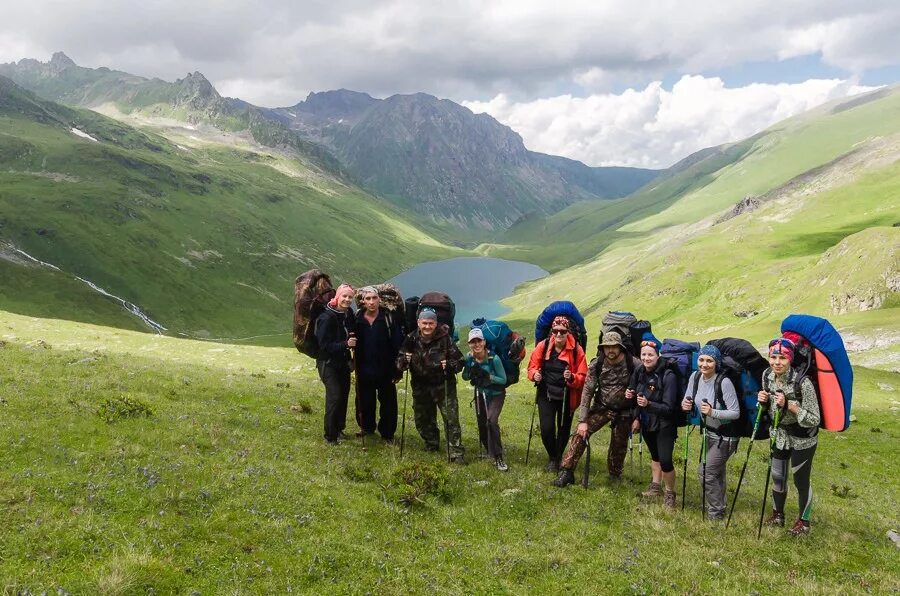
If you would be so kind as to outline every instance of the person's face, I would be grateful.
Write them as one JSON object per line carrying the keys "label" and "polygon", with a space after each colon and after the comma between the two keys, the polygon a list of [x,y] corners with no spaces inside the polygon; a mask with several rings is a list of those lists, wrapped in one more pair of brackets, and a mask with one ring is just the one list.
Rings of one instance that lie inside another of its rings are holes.
{"label": "person's face", "polygon": [[417,322],[419,331],[422,336],[428,337],[432,335],[435,331],[437,324],[436,320],[430,319],[419,319]]}
{"label": "person's face", "polygon": [[774,353],[769,356],[769,362],[771,367],[776,374],[780,375],[786,372],[790,368],[791,362],[789,359],[782,354],[778,353]]}
{"label": "person's face", "polygon": [[363,304],[365,308],[368,312],[373,313],[377,312],[380,306],[380,296],[376,293],[368,293],[363,296]]}
{"label": "person's face", "polygon": [[349,308],[352,304],[354,293],[352,290],[347,289],[342,291],[338,297],[337,304],[341,310],[345,310]]}
{"label": "person's face", "polygon": [[701,373],[706,377],[713,375],[716,371],[716,363],[715,359],[708,355],[703,354],[698,357],[698,368]]}
{"label": "person's face", "polygon": [[472,353],[478,355],[483,354],[485,347],[485,341],[482,339],[475,338],[468,342],[469,347]]}
{"label": "person's face", "polygon": [[622,354],[622,350],[620,346],[614,345],[616,346],[603,346],[603,350],[605,358],[610,361],[615,361],[619,359]]}
{"label": "person's face", "polygon": [[653,369],[659,361],[659,356],[654,348],[649,346],[645,346],[641,348],[640,357],[641,361],[647,370]]}
{"label": "person's face", "polygon": [[551,333],[553,336],[555,344],[558,348],[564,347],[567,341],[568,330],[564,328],[556,328],[551,330]]}

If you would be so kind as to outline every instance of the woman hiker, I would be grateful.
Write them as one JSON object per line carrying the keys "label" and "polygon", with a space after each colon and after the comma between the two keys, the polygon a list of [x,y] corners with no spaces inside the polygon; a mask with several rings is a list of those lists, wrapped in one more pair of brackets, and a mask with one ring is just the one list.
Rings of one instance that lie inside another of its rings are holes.
{"label": "woman hiker", "polygon": [[820,420],[820,409],[814,387],[809,378],[798,379],[799,373],[791,367],[796,347],[789,339],[783,337],[772,340],[769,345],[769,368],[764,377],[764,384],[758,395],[758,402],[770,410],[770,418],[774,421],[775,409],[781,409],[779,424],[769,430],[773,441],[772,464],[773,487],[772,492],[774,508],[766,523],[772,526],[785,527],[784,509],[787,498],[787,480],[789,463],[798,495],[799,517],[789,532],[793,537],[809,534],[813,495],[811,487],[811,472],[812,462],[817,446],[817,433]]}
{"label": "woman hiker", "polygon": [[[705,492],[708,519],[719,520],[724,518],[726,507],[726,473],[727,461],[738,447],[739,435],[737,425],[733,423],[740,417],[738,398],[733,384],[724,374],[718,375],[722,365],[722,355],[714,345],[706,345],[700,349],[698,359],[698,371],[691,374],[681,408],[686,412],[697,410],[706,428],[706,463],[698,467],[698,477]],[[717,386],[720,390],[717,395]]]}
{"label": "woman hiker", "polygon": [[324,437],[329,444],[336,445],[346,425],[346,417],[351,381],[351,349],[355,348],[357,341],[353,331],[355,321],[351,306],[355,293],[353,288],[348,284],[341,284],[336,291],[336,296],[327,304],[323,313],[316,319],[315,334],[319,347],[319,356],[316,361],[317,370],[325,388]]}
{"label": "woman hiker", "polygon": [[506,373],[500,358],[488,351],[482,330],[474,327],[468,334],[468,343],[470,352],[466,358],[462,376],[463,380],[469,380],[475,388],[475,407],[480,440],[485,447],[489,457],[493,459],[498,470],[504,472],[508,470],[508,465],[504,462],[499,419],[505,400]]}
{"label": "woman hiker", "polygon": [[640,431],[651,456],[651,481],[647,490],[642,493],[642,497],[651,498],[664,496],[664,506],[671,510],[676,507],[675,474],[673,459],[674,446],[677,436],[677,418],[679,411],[678,378],[672,370],[659,367],[661,342],[650,333],[645,333],[641,341],[640,358],[642,364],[635,369],[629,388],[626,392],[626,399],[634,399],[637,406],[632,431]]}
{"label": "woman hiker", "polygon": [[537,401],[541,439],[548,456],[547,471],[557,473],[562,455],[568,441],[574,412],[581,400],[581,392],[587,373],[584,351],[570,332],[568,319],[559,315],[552,322],[550,336],[537,344],[530,357],[527,373],[528,379],[537,384]]}

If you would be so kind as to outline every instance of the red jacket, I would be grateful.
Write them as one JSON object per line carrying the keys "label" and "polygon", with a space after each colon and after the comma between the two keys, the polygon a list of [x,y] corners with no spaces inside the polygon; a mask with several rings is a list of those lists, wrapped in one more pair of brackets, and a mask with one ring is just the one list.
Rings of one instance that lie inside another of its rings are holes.
{"label": "red jacket", "polygon": [[[574,337],[571,333],[567,335],[566,345],[558,357],[561,361],[565,361],[574,374],[571,380],[567,382],[569,390],[569,407],[573,411],[580,405],[581,393],[587,374],[587,366],[584,351],[577,343]],[[528,379],[534,382],[534,374],[542,370],[543,360],[549,359],[552,350],[548,350],[545,355],[545,347],[554,340],[550,339],[538,342],[531,354],[527,372]]]}

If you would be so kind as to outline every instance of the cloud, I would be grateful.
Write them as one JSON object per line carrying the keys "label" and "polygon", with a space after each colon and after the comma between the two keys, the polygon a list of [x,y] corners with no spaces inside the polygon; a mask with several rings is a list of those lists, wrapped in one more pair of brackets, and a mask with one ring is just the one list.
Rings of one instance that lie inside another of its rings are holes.
{"label": "cloud", "polygon": [[641,90],[629,89],[619,94],[603,93],[580,97],[565,95],[514,103],[507,95],[499,94],[487,102],[471,101],[462,103],[476,113],[486,112],[521,134],[527,147],[536,151],[569,157],[594,166],[618,165],[657,168],[666,167],[700,149],[746,138],[781,120],[803,112],[828,101],[870,90],[846,80],[810,80],[796,84],[756,84],[735,88],[727,88],[720,78],[697,76],[684,76],[667,91],[660,82],[653,82]]}
{"label": "cloud", "polygon": [[486,99],[502,93],[520,100],[559,95],[562,91],[587,94],[689,74],[709,72],[749,62],[763,62],[812,54],[852,75],[899,61],[900,4],[893,0],[764,0],[724,5],[718,0],[639,2],[623,3],[612,0],[576,0],[553,3],[536,0],[457,1],[436,4],[414,0],[264,0],[157,0],[153,2],[93,0],[7,2],[0,20],[0,62],[29,57],[47,59],[53,51],[62,50],[83,65],[109,67],[171,80],[198,69],[215,83],[244,94],[243,99],[263,105],[291,104],[311,92],[344,87],[382,95],[420,91],[454,99]]}

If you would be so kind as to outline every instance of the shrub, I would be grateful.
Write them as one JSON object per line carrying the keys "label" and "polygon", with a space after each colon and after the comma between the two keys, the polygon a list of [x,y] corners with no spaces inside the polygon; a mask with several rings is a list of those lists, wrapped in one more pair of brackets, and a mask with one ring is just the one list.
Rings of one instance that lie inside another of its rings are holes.
{"label": "shrub", "polygon": [[450,501],[449,476],[446,467],[439,464],[428,464],[417,462],[404,465],[395,470],[392,475],[392,487],[397,502],[409,510],[418,505],[428,505],[427,498],[434,497],[446,502]]}
{"label": "shrub", "polygon": [[116,397],[110,398],[101,403],[97,410],[97,415],[106,422],[111,424],[121,419],[143,417],[150,417],[153,413],[151,408],[145,403],[139,399],[126,395],[122,395]]}

